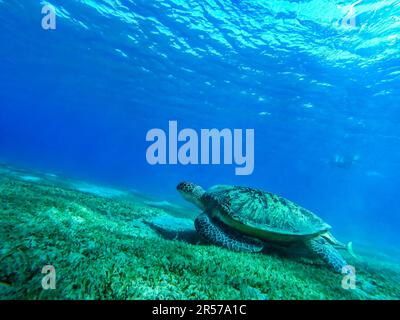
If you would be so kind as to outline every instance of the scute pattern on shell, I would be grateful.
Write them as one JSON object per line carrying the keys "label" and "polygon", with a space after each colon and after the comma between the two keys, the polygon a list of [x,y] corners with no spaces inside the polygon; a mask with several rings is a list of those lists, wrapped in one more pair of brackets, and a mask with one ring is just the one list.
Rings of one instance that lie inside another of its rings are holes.
{"label": "scute pattern on shell", "polygon": [[280,196],[260,190],[246,187],[232,186],[232,188],[227,188],[223,190],[209,191],[205,198],[211,206],[217,207],[220,211],[245,224],[269,231],[297,234],[311,234],[331,228],[324,221],[310,211]]}

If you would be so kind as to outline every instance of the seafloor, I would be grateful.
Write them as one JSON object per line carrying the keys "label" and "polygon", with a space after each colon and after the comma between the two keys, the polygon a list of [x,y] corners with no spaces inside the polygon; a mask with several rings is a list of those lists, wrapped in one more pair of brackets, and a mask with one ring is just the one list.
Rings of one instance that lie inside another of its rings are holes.
{"label": "seafloor", "polygon": [[[141,195],[133,191],[123,191],[60,178],[52,174],[25,171],[2,165],[0,169],[0,299],[7,299],[400,299],[400,266],[388,258],[397,252],[388,254],[368,249],[357,252],[358,260],[346,254],[347,261],[356,267],[356,289],[342,289],[342,275],[333,273],[321,261],[276,249],[260,254],[238,253],[203,243],[193,231],[193,210]],[[56,289],[42,289],[42,268],[46,265],[53,265],[56,271]]]}

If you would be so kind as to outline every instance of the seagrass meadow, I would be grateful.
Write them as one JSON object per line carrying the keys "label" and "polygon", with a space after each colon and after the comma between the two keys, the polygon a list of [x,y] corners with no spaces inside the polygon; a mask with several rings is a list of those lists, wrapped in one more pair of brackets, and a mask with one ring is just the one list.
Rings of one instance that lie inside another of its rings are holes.
{"label": "seagrass meadow", "polygon": [[[371,255],[367,247],[354,245],[359,258],[346,257],[350,263],[356,266],[357,275],[356,289],[342,289],[343,276],[332,272],[321,262],[314,258],[275,248],[259,254],[239,253],[204,243],[193,230],[194,209],[172,204],[130,191],[118,190],[60,178],[50,174],[20,170],[4,165],[0,168],[0,299],[260,299],[264,300],[283,299],[400,299],[400,269],[398,264],[390,259],[390,252]],[[42,268],[46,265],[54,266],[56,273],[56,289],[47,290],[42,289]]]}

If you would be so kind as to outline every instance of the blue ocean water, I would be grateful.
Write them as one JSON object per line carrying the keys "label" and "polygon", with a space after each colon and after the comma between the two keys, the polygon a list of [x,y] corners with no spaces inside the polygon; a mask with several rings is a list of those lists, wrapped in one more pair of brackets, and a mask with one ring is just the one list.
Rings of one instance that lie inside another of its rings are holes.
{"label": "blue ocean water", "polygon": [[[136,189],[170,201],[182,201],[174,188],[182,180],[192,181],[207,187],[217,184],[232,184],[254,186],[282,195],[317,213],[332,225],[339,239],[393,247],[399,246],[400,117],[400,1],[272,0],[185,1],[181,0],[72,0],[68,1],[0,0],[0,160],[23,166],[119,187]],[[146,133],[153,128],[167,129],[170,120],[177,120],[179,128],[255,129],[255,165],[253,175],[237,176],[232,165],[149,165],[146,159]],[[40,11],[46,3],[56,7],[57,26],[55,30],[43,30],[41,23],[44,16]]]}

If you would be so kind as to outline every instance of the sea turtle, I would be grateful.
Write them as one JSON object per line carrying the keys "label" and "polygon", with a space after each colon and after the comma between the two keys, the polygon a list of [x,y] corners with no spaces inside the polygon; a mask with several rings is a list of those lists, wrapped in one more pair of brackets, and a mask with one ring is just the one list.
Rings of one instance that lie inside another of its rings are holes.
{"label": "sea turtle", "polygon": [[[218,185],[211,188],[207,191],[194,183],[182,182],[176,187],[180,194],[187,200],[193,203],[203,211],[195,220],[195,228],[200,235],[210,242],[236,251],[257,252],[261,251],[266,243],[287,244],[299,242],[303,242],[308,249],[322,259],[337,272],[342,272],[343,268],[347,263],[336,249],[346,249],[345,245],[337,241],[329,231],[331,227],[320,218],[310,211],[280,196],[253,188],[236,186]],[[347,248],[351,254],[351,242]]]}

